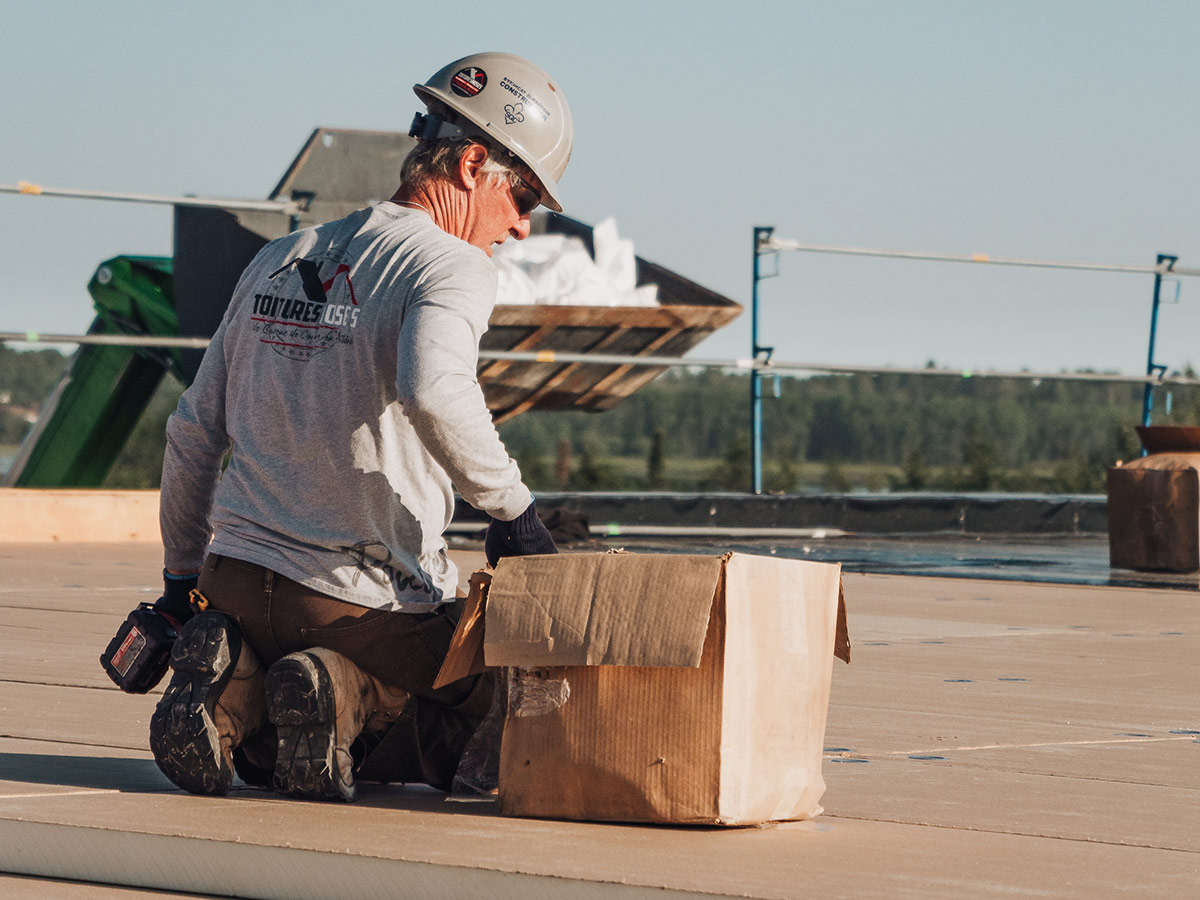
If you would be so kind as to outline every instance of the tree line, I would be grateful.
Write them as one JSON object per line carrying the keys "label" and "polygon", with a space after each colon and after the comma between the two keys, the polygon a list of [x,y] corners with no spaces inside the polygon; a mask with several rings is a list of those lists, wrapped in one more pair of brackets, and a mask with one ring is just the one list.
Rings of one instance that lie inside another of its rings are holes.
{"label": "tree line", "polygon": [[30,419],[36,416],[42,403],[65,370],[66,359],[61,352],[49,349],[21,353],[0,343],[0,445],[19,443],[28,428]]}
{"label": "tree line", "polygon": [[[778,491],[850,489],[1103,492],[1107,467],[1141,452],[1134,425],[1140,422],[1142,387],[1134,384],[896,374],[780,378],[776,397],[769,381],[764,385],[763,446],[765,487]],[[546,488],[745,490],[750,482],[749,376],[715,371],[670,371],[614,409],[603,413],[526,413],[500,427],[510,451]],[[1156,416],[1161,424],[1195,422],[1200,392],[1191,387],[1173,390],[1170,417]],[[644,459],[640,473],[630,462]],[[564,455],[576,460],[573,466],[564,465]]]}
{"label": "tree line", "polygon": [[[764,382],[763,423],[764,485],[773,491],[932,490],[1103,492],[1106,469],[1141,450],[1133,426],[1141,420],[1142,387],[1136,384],[966,377],[936,373],[779,378],[777,396],[771,379]],[[746,490],[750,485],[749,376],[709,370],[672,370],[607,412],[529,412],[500,425],[501,434],[534,490]],[[0,345],[0,444],[15,445],[28,428],[28,417],[60,377],[68,359],[56,351],[17,352]],[[176,405],[181,387],[167,378],[137,427],[108,482],[115,487],[157,486],[165,420]],[[1155,424],[1191,424],[1200,416],[1200,391],[1192,387],[1159,388]]]}

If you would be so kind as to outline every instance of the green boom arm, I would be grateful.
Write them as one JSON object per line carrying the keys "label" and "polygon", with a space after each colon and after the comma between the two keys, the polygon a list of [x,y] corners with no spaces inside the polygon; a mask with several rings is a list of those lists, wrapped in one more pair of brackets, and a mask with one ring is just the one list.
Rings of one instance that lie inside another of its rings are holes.
{"label": "green boom arm", "polygon": [[[103,481],[165,373],[183,380],[179,350],[84,345],[76,352],[64,376],[44,406],[42,414],[24,442],[8,476],[7,484],[20,487],[96,487]],[[88,333],[164,336],[178,336],[178,326],[172,288],[171,258],[119,256],[101,264],[88,285],[97,315]]]}

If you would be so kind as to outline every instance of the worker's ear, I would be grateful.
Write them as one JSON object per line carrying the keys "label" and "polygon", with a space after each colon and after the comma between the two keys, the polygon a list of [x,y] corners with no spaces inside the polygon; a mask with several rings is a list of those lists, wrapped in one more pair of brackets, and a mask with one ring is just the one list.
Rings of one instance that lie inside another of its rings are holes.
{"label": "worker's ear", "polygon": [[482,185],[484,178],[481,170],[488,157],[488,149],[481,144],[473,143],[464,153],[460,159],[458,173],[462,185],[469,191]]}

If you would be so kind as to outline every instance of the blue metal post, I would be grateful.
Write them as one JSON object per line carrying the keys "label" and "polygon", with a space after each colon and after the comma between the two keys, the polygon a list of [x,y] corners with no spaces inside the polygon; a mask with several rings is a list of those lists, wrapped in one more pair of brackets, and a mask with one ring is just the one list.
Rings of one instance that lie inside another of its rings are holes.
{"label": "blue metal post", "polygon": [[[1151,377],[1156,373],[1161,374],[1167,370],[1165,366],[1158,365],[1154,361],[1157,325],[1162,281],[1162,271],[1155,274],[1146,374]],[[1153,383],[1147,382],[1144,387],[1142,425],[1148,427],[1151,423],[1153,404]],[[1161,267],[1165,261],[1169,272],[1179,258],[1173,255],[1158,254],[1156,264]]]}
{"label": "blue metal post", "polygon": [[[750,375],[751,385],[751,461],[752,489],[755,494],[762,494],[762,393],[761,376],[757,368],[753,368]],[[760,269],[761,247],[769,239],[774,231],[774,227],[755,227],[753,231],[753,274],[751,303],[752,347],[751,359],[757,360],[760,353],[765,351],[769,354],[773,349],[759,346],[759,283],[762,277]]]}

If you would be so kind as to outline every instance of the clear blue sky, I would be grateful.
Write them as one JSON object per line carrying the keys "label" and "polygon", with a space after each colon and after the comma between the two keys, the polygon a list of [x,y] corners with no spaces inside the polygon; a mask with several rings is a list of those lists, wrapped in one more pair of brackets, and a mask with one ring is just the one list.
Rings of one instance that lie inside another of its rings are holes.
{"label": "clear blue sky", "polygon": [[[751,228],[758,223],[796,240],[891,248],[1150,264],[1160,250],[1200,267],[1198,75],[1200,2],[765,2],[709,6],[689,3],[315,3],[3,2],[0,113],[0,182],[156,193],[264,197],[316,125],[405,131],[417,104],[409,87],[452,59],[478,49],[502,49],[528,56],[553,73],[570,99],[577,127],[575,156],[561,184],[567,213],[590,223],[612,214],[641,255],[744,303],[749,303]],[[954,367],[1144,370],[1152,282],[1149,276],[1079,274],[789,254],[764,290],[763,334],[782,360],[918,366],[930,358]],[[169,208],[0,195],[0,330],[82,332],[92,318],[85,285],[98,262],[115,254],[168,254],[172,246]],[[1200,279],[1185,279],[1180,304],[1163,310],[1159,358],[1173,367],[1200,362]],[[694,351],[703,356],[746,356],[748,314]]]}

